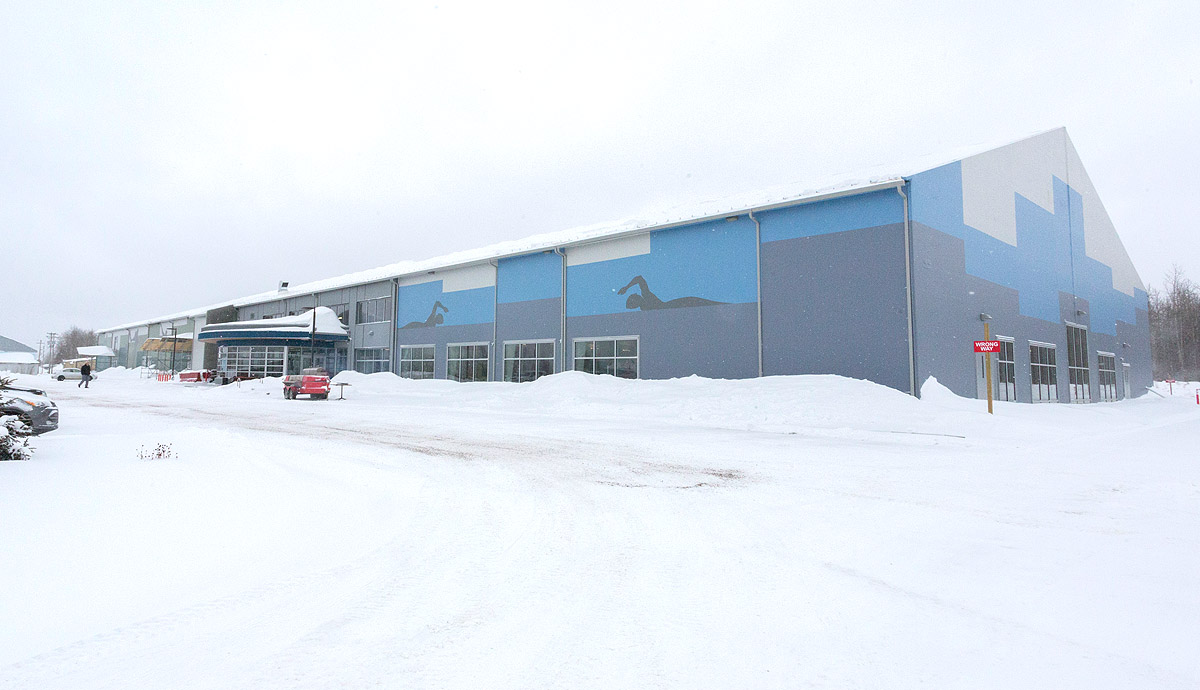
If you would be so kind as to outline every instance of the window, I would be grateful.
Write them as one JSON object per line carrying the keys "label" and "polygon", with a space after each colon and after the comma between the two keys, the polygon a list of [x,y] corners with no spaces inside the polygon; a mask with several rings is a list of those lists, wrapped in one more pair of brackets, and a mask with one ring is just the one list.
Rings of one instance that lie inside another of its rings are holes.
{"label": "window", "polygon": [[447,348],[447,377],[452,380],[463,382],[482,381],[488,381],[488,355],[489,345],[485,343],[474,343],[472,344],[450,344]]}
{"label": "window", "polygon": [[343,347],[332,347],[320,346],[315,348],[304,346],[290,345],[287,352],[287,373],[292,374],[300,374],[305,368],[314,367],[323,368],[332,375],[348,369],[349,353],[348,349]]}
{"label": "window", "polygon": [[574,370],[588,373],[613,375],[618,377],[634,379],[638,378],[638,338],[594,338],[596,339],[574,339]]}
{"label": "window", "polygon": [[1015,368],[1015,342],[1011,339],[999,337],[1000,349],[998,354],[997,375],[995,387],[995,399],[1005,401],[1016,401]]}
{"label": "window", "polygon": [[406,378],[417,379],[432,379],[434,375],[435,345],[419,345],[417,346],[400,346],[399,351],[400,356],[399,365],[399,375]]}
{"label": "window", "polygon": [[1098,352],[1098,379],[1100,400],[1104,402],[1113,402],[1117,400],[1116,359],[1113,353]]}
{"label": "window", "polygon": [[543,341],[509,342],[504,343],[504,380],[512,382],[527,382],[554,373],[555,345],[554,341]]}
{"label": "window", "polygon": [[388,348],[359,348],[355,350],[355,370],[361,373],[369,374],[390,371],[390,352]]}
{"label": "window", "polygon": [[1071,402],[1090,402],[1089,367],[1087,345],[1087,332],[1085,328],[1068,324],[1067,330],[1069,385],[1069,396]]}
{"label": "window", "polygon": [[349,325],[349,314],[348,303],[340,303],[342,304],[328,305],[328,306],[337,316],[343,325]]}
{"label": "window", "polygon": [[356,317],[356,324],[390,321],[391,303],[391,297],[384,297],[365,300],[357,302]]}
{"label": "window", "polygon": [[1056,348],[1053,344],[1037,343],[1030,342],[1031,391],[1031,401],[1036,402],[1054,402],[1058,400],[1057,383]]}
{"label": "window", "polygon": [[284,372],[284,346],[220,346],[218,350],[218,370],[231,378],[262,378],[266,376],[282,376]]}

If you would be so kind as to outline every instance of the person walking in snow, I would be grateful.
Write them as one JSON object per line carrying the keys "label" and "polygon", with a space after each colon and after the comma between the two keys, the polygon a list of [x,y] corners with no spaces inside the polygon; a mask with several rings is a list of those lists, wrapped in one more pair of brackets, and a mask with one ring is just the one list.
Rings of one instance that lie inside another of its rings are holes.
{"label": "person walking in snow", "polygon": [[81,387],[88,388],[88,384],[92,378],[91,373],[91,365],[85,362],[80,369],[81,379],[77,387]]}

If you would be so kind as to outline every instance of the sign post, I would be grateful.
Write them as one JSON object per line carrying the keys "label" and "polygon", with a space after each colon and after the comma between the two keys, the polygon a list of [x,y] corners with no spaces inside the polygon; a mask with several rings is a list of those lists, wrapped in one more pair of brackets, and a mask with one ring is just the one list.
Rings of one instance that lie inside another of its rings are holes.
{"label": "sign post", "polygon": [[984,325],[984,340],[974,342],[974,352],[985,354],[985,376],[987,392],[988,413],[993,415],[993,385],[991,361],[991,353],[1000,351],[1000,341],[994,340],[990,340],[990,330],[989,325],[985,320]]}

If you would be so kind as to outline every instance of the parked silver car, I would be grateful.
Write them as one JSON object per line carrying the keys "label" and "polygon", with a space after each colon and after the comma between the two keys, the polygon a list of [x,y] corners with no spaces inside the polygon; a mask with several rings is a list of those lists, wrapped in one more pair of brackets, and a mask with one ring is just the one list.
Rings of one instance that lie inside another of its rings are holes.
{"label": "parked silver car", "polygon": [[40,389],[7,386],[0,389],[0,416],[15,415],[31,427],[34,434],[41,434],[57,429],[59,422],[59,411],[55,403]]}
{"label": "parked silver car", "polygon": [[[52,375],[56,380],[61,381],[69,379],[74,380],[78,380],[83,377],[79,368],[70,367],[68,368],[63,368],[58,372]],[[91,375],[93,380],[98,377],[93,369]]]}

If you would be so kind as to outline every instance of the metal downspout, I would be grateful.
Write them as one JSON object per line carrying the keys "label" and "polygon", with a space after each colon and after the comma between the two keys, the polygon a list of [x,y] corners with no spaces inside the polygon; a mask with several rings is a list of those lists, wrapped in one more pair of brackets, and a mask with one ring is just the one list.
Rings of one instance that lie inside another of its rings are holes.
{"label": "metal downspout", "polygon": [[567,356],[566,323],[567,295],[566,291],[567,281],[567,270],[566,255],[561,247],[557,247],[553,251],[562,258],[561,289],[561,296],[560,303],[561,307],[560,324],[560,347],[561,353],[560,372],[566,371]]}
{"label": "metal downspout", "polygon": [[909,215],[909,200],[903,189],[904,184],[900,184],[895,188],[903,200],[905,265],[907,314],[908,348],[908,356],[910,371],[910,394],[917,397],[914,333],[913,287],[911,245],[911,227]]}
{"label": "metal downspout", "polygon": [[[498,260],[488,260],[495,270],[494,279],[493,330],[489,359],[489,381],[496,381],[497,368],[496,365],[496,353],[498,349],[497,336],[498,310]],[[503,364],[503,358],[499,361]]]}
{"label": "metal downspout", "polygon": [[390,341],[389,364],[390,370],[394,373],[398,372],[396,347],[397,331],[396,317],[398,313],[398,278],[392,278],[392,308],[389,321],[393,324],[390,329]]}
{"label": "metal downspout", "polygon": [[761,226],[759,220],[755,217],[752,209],[748,215],[751,220],[756,224],[756,295],[757,317],[757,377],[763,377],[763,332],[761,262]]}

